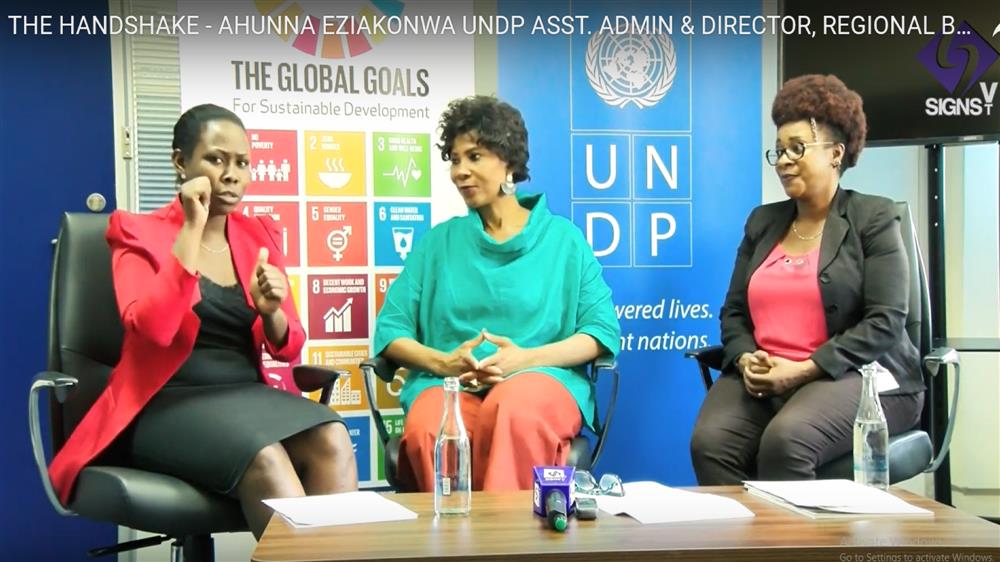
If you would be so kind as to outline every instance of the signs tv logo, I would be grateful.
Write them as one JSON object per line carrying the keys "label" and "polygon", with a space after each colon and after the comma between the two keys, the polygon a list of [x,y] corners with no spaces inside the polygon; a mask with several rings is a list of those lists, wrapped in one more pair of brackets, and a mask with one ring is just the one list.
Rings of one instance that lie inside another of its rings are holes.
{"label": "signs tv logo", "polygon": [[[1000,52],[967,22],[963,22],[949,38],[939,33],[918,53],[917,58],[930,73],[951,95],[926,98],[925,111],[928,116],[987,116],[992,114],[997,88],[997,82],[980,81],[986,72],[1000,57]],[[999,25],[994,37],[1000,30]]]}
{"label": "signs tv logo", "polygon": [[561,481],[565,478],[565,474],[564,470],[555,468],[544,468],[543,471],[543,476],[544,480],[549,481]]}

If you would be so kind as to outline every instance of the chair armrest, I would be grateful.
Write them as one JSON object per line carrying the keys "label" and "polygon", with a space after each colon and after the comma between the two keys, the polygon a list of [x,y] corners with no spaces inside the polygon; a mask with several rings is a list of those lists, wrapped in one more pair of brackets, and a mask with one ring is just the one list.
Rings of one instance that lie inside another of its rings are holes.
{"label": "chair armrest", "polygon": [[595,359],[589,364],[590,370],[590,377],[592,381],[596,383],[602,372],[613,373],[617,371],[617,362],[612,356],[602,356]]}
{"label": "chair armrest", "polygon": [[925,365],[932,376],[936,376],[941,365],[960,365],[960,361],[958,353],[954,348],[944,347],[940,347],[930,351],[923,359]]}
{"label": "chair armrest", "polygon": [[685,358],[692,358],[708,368],[718,371],[722,370],[723,349],[723,345],[713,345],[691,350],[684,353]]}
{"label": "chair armrest", "polygon": [[54,509],[62,516],[74,516],[76,513],[64,507],[56,494],[47,470],[47,463],[41,431],[41,425],[38,402],[41,389],[50,389],[58,402],[63,403],[71,391],[78,383],[77,379],[62,373],[51,371],[37,373],[30,388],[28,409],[29,415],[29,429],[33,455],[46,495]]}
{"label": "chair armrest", "polygon": [[366,359],[361,364],[362,370],[369,369],[381,380],[388,383],[392,382],[399,367],[396,363],[381,355]]}
{"label": "chair armrest", "polygon": [[364,381],[364,388],[369,404],[370,411],[381,443],[385,449],[390,439],[389,433],[384,424],[382,416],[377,404],[377,399],[375,389],[376,382],[375,377],[386,383],[390,383],[394,380],[395,374],[399,367],[389,359],[380,356],[370,357],[364,361],[360,365]]}
{"label": "chair armrest", "polygon": [[320,402],[326,405],[330,404],[334,385],[341,376],[349,377],[349,372],[330,367],[317,365],[298,365],[293,368],[293,377],[297,387],[304,392],[313,392],[317,390],[321,390]]}
{"label": "chair armrest", "polygon": [[616,362],[614,358],[610,356],[600,356],[593,361],[594,367],[600,369],[610,369],[616,367]]}
{"label": "chair armrest", "polygon": [[722,345],[714,345],[712,346],[704,347],[691,350],[684,353],[685,358],[693,358],[698,362],[699,368],[706,391],[709,390],[714,382],[710,370],[721,371],[724,353]]}
{"label": "chair armrest", "polygon": [[942,365],[952,365],[954,369],[954,388],[951,403],[947,413],[948,421],[944,437],[939,450],[929,466],[924,472],[931,473],[937,470],[948,455],[957,415],[957,407],[960,385],[960,361],[958,353],[954,348],[941,347],[934,349],[923,358],[924,365],[932,376],[937,376]]}
{"label": "chair armrest", "polygon": [[611,388],[606,411],[602,420],[595,399],[594,426],[596,440],[591,457],[591,467],[595,466],[603,449],[612,419],[614,415],[618,392],[620,376],[616,361],[611,356],[602,356],[593,360],[590,364],[590,378],[595,385],[602,373],[608,373],[611,377]]}
{"label": "chair armrest", "polygon": [[349,376],[348,372],[325,366],[311,365],[298,365],[293,368],[293,377],[296,384],[299,389],[306,392],[313,392],[324,388],[332,384],[342,376]]}

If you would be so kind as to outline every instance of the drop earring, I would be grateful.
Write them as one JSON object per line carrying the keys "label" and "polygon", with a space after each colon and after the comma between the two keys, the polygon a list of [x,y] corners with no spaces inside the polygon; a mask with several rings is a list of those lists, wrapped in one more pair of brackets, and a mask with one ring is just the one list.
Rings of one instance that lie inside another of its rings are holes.
{"label": "drop earring", "polygon": [[501,185],[501,189],[503,193],[507,195],[513,195],[516,191],[516,186],[513,180],[513,176],[509,173],[506,177],[505,181]]}

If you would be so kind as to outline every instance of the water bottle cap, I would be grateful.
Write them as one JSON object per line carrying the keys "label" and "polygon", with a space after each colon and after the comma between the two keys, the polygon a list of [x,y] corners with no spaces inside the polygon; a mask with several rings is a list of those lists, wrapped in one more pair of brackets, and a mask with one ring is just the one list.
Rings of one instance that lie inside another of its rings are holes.
{"label": "water bottle cap", "polygon": [[460,387],[459,382],[457,377],[446,377],[444,380],[444,389],[447,391],[458,391]]}

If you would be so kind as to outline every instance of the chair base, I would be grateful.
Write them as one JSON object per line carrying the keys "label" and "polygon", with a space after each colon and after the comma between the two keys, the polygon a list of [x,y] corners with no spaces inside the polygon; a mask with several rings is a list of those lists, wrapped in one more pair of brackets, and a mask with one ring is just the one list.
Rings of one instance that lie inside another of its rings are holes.
{"label": "chair base", "polygon": [[160,535],[141,539],[134,540],[110,546],[95,548],[87,551],[88,558],[96,558],[158,545],[166,541],[171,540],[171,537],[164,535]]}
{"label": "chair base", "polygon": [[215,558],[214,545],[214,539],[209,535],[195,535],[184,537],[176,541],[172,546],[172,562],[214,562]]}
{"label": "chair base", "polygon": [[158,545],[166,541],[174,539],[174,543],[171,546],[171,562],[214,562],[214,539],[209,535],[197,535],[189,536],[178,539],[164,535],[160,535],[126,542],[111,546],[96,548],[88,551],[87,558],[95,558],[107,556]]}

